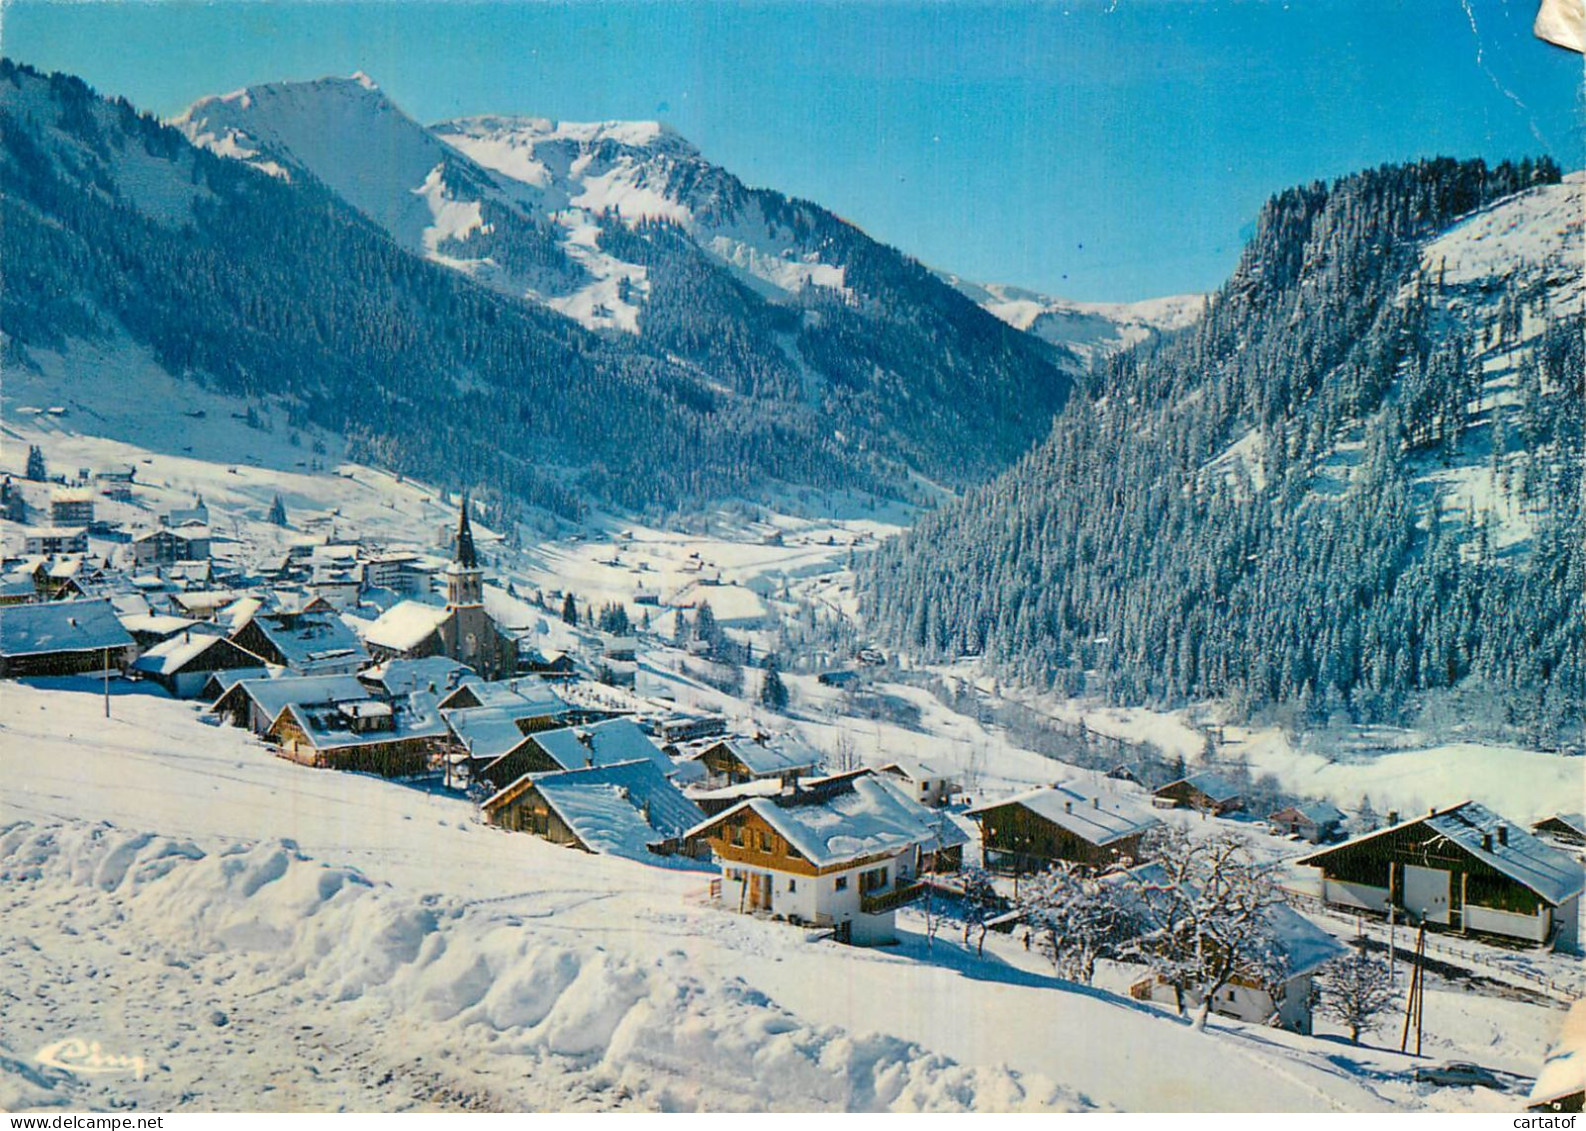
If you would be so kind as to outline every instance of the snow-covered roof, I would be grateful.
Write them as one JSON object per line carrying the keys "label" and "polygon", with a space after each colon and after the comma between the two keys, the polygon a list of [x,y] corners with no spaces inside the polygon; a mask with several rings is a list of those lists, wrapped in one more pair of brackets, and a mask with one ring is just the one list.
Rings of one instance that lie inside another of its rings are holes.
{"label": "snow-covered roof", "polygon": [[418,658],[396,657],[358,673],[364,681],[379,685],[387,694],[396,695],[432,687],[442,695],[465,683],[479,684],[482,678],[470,667],[449,657],[436,655]]}
{"label": "snow-covered roof", "polygon": [[[1576,858],[1547,844],[1527,831],[1474,801],[1468,802],[1424,819],[1427,826],[1448,837],[1477,859],[1528,888],[1555,906],[1581,892],[1586,885],[1586,871]],[[1505,827],[1504,842],[1500,844],[1497,829]]]}
{"label": "snow-covered roof", "polygon": [[150,648],[133,663],[133,669],[151,674],[168,675],[179,671],[210,649],[220,645],[235,649],[236,645],[217,632],[193,631],[169,638]]}
{"label": "snow-covered roof", "polygon": [[[389,702],[370,699],[366,690],[363,698],[298,701],[287,704],[281,712],[294,719],[314,747],[321,750],[375,745],[420,738],[441,738],[447,734],[447,728],[436,706],[436,698],[425,690],[398,697]],[[360,731],[351,729],[354,720],[389,716],[392,725],[383,728]]]}
{"label": "snow-covered roof", "polygon": [[392,607],[369,625],[365,632],[365,640],[368,644],[399,652],[405,652],[417,646],[440,626],[450,614],[447,609],[407,599]]}
{"label": "snow-covered roof", "polygon": [[493,707],[443,709],[441,713],[455,737],[467,748],[470,757],[477,759],[494,759],[508,753],[523,743],[525,736],[517,724],[517,714],[509,708]]}
{"label": "snow-covered roof", "polygon": [[518,719],[559,713],[568,709],[568,704],[544,680],[531,676],[526,678],[492,681],[470,681],[468,685],[469,693],[481,707],[495,707],[514,712]]}
{"label": "snow-covered roof", "polygon": [[664,775],[671,770],[672,765],[665,755],[630,718],[617,718],[598,723],[538,732],[533,736],[538,746],[565,769],[578,769],[591,765],[600,766],[635,760],[646,760],[656,765]]}
{"label": "snow-covered roof", "polygon": [[639,860],[653,859],[646,846],[664,839],[676,839],[704,817],[700,809],[673,786],[656,766],[648,760],[636,760],[599,767],[533,776],[533,786],[589,850]]}
{"label": "snow-covered roof", "polygon": [[1550,823],[1560,823],[1580,836],[1586,837],[1586,814],[1578,813],[1559,813],[1535,822],[1532,827],[1537,828]]}
{"label": "snow-covered roof", "polygon": [[1341,823],[1346,819],[1346,815],[1334,805],[1325,801],[1305,801],[1284,807],[1271,815],[1270,820],[1291,820],[1297,817],[1319,827]]}
{"label": "snow-covered roof", "polygon": [[819,755],[807,748],[768,743],[764,744],[751,740],[737,740],[718,743],[730,751],[756,778],[781,775],[811,768],[819,762]]}
{"label": "snow-covered roof", "polygon": [[952,776],[921,759],[905,755],[892,758],[878,768],[882,771],[895,770],[910,781],[944,780]]}
{"label": "snow-covered roof", "polygon": [[1555,907],[1586,889],[1586,871],[1579,860],[1539,839],[1522,827],[1474,801],[1465,801],[1451,808],[1416,817],[1302,858],[1298,864],[1320,866],[1327,858],[1383,836],[1418,825],[1447,838],[1471,856],[1533,892]]}
{"label": "snow-covered roof", "polygon": [[369,698],[369,691],[355,676],[348,674],[285,677],[276,679],[248,679],[238,681],[228,692],[236,692],[249,698],[273,721],[287,705],[294,703],[331,703]]}
{"label": "snow-covered roof", "polygon": [[696,801],[732,800],[754,797],[772,797],[780,793],[784,787],[780,779],[768,778],[747,781],[713,789],[691,789],[688,795]]}
{"label": "snow-covered roof", "polygon": [[328,667],[345,667],[349,662],[360,663],[368,658],[368,654],[354,632],[335,614],[313,614],[280,616],[268,614],[256,616],[253,623],[281,653],[287,667],[304,675]]}
{"label": "snow-covered roof", "polygon": [[1071,784],[1060,784],[1050,787],[1040,787],[1006,799],[985,803],[967,811],[971,816],[1007,805],[1018,805],[1063,828],[1093,845],[1104,846],[1125,838],[1142,834],[1160,822],[1148,809],[1116,793],[1104,792],[1090,793]]}
{"label": "snow-covered roof", "polygon": [[1213,801],[1220,803],[1230,801],[1239,797],[1240,792],[1238,788],[1214,772],[1204,771],[1170,783],[1155,792],[1160,793],[1175,786],[1186,785],[1197,790]]}
{"label": "snow-covered roof", "polygon": [[117,617],[109,600],[95,599],[0,606],[0,656],[17,657],[62,652],[91,651],[130,646],[134,642]]}
{"label": "snow-covered roof", "polygon": [[209,625],[210,622],[202,622],[172,614],[142,613],[144,614],[124,614],[120,616],[121,624],[131,633],[146,633],[163,637],[168,637],[200,625]]}
{"label": "snow-covered roof", "polygon": [[170,599],[181,607],[189,609],[216,609],[226,606],[236,599],[237,594],[229,590],[218,589],[216,590],[191,591],[172,594]]}
{"label": "snow-covered roof", "polygon": [[844,788],[822,793],[747,799],[689,831],[691,836],[746,809],[755,812],[817,867],[828,867],[865,857],[897,853],[916,845],[929,848],[950,847],[968,842],[966,833],[943,815],[935,814],[914,802],[892,783],[869,774],[849,779]]}

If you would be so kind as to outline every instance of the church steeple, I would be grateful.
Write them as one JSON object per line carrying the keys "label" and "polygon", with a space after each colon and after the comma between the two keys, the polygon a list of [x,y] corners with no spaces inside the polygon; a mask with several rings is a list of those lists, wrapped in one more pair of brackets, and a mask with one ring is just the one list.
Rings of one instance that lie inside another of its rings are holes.
{"label": "church steeple", "polygon": [[467,494],[463,494],[459,523],[456,538],[455,562],[466,569],[478,569],[478,562],[469,521],[469,508]]}
{"label": "church steeple", "polygon": [[446,570],[448,607],[482,605],[482,591],[483,575],[479,565],[470,525],[468,498],[464,493],[457,532],[454,559]]}

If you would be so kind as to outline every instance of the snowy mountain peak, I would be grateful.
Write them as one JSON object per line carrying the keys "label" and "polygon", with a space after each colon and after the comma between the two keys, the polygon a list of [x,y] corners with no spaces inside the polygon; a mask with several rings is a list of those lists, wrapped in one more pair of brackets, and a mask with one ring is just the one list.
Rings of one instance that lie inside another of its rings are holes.
{"label": "snowy mountain peak", "polygon": [[591,122],[558,121],[546,118],[527,116],[482,115],[456,119],[436,124],[433,128],[441,136],[453,135],[477,139],[511,139],[522,145],[532,146],[547,142],[568,141],[591,147],[609,141],[625,147],[671,153],[680,156],[698,156],[697,148],[673,128],[658,121],[636,120],[611,120]]}
{"label": "snowy mountain peak", "polygon": [[1182,328],[1195,320],[1203,310],[1207,296],[1196,294],[1173,295],[1134,302],[1088,302],[1050,296],[1016,286],[992,283],[982,284],[944,273],[941,277],[974,302],[1008,324],[1074,351],[1081,359],[1092,360],[1124,349],[1162,333]]}

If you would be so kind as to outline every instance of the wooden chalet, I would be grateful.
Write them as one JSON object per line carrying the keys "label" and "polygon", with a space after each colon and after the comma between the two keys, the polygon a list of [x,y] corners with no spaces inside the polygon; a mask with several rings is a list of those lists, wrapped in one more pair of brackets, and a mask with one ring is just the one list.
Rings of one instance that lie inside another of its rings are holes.
{"label": "wooden chalet", "polygon": [[74,600],[0,606],[0,677],[64,675],[124,669],[137,655],[136,643],[121,624],[109,600]]}
{"label": "wooden chalet", "polygon": [[265,670],[260,658],[246,651],[218,632],[189,629],[152,647],[134,661],[130,669],[142,677],[158,684],[175,698],[190,699],[198,696],[216,671],[244,670],[263,675]]}
{"label": "wooden chalet", "polygon": [[1274,833],[1299,837],[1314,844],[1319,844],[1336,838],[1341,832],[1347,816],[1336,807],[1324,801],[1309,801],[1287,806],[1269,815],[1268,820]]}
{"label": "wooden chalet", "polygon": [[1206,814],[1220,816],[1243,809],[1243,801],[1238,788],[1215,773],[1203,772],[1168,783],[1153,793],[1153,804],[1161,808],[1191,808]]}
{"label": "wooden chalet", "polygon": [[[621,717],[591,724],[574,726],[558,725],[527,731],[511,749],[476,770],[475,776],[496,789],[502,789],[526,774],[563,771],[640,760],[650,761],[666,776],[675,769],[661,750],[629,718]],[[518,724],[520,730],[536,723]]]}
{"label": "wooden chalet", "polygon": [[723,740],[709,745],[698,756],[697,760],[705,769],[710,782],[717,785],[729,785],[758,780],[775,779],[787,784],[812,772],[818,761],[817,754],[807,749],[779,747],[757,738],[746,740]]}
{"label": "wooden chalet", "polygon": [[264,736],[277,747],[282,758],[318,768],[370,773],[389,778],[424,774],[445,755],[449,733],[429,697],[412,695],[391,703],[369,698],[318,703],[287,703]]}
{"label": "wooden chalet", "polygon": [[233,640],[240,647],[271,665],[283,667],[299,675],[345,674],[354,673],[368,663],[369,654],[352,630],[335,613],[257,612],[233,633]]}
{"label": "wooden chalet", "polygon": [[582,769],[523,776],[485,802],[482,808],[487,823],[512,831],[530,832],[556,843],[598,854],[611,854],[639,860],[675,855],[681,850],[683,834],[701,821],[705,815],[647,759]]}
{"label": "wooden chalet", "polygon": [[968,838],[956,825],[914,803],[894,784],[868,773],[830,782],[823,787],[784,792],[776,797],[747,799],[699,824],[687,834],[689,840],[707,843],[723,874],[711,891],[721,905],[741,912],[766,914],[793,922],[830,927],[844,941],[870,945],[895,941],[894,911],[922,895],[921,871],[942,858],[947,847],[960,848]]}
{"label": "wooden chalet", "polygon": [[1531,828],[1534,833],[1571,846],[1586,846],[1586,814],[1576,813],[1561,813],[1544,818],[1533,823]]}
{"label": "wooden chalet", "polygon": [[1578,908],[1585,877],[1581,860],[1546,843],[1476,802],[1469,801],[1402,822],[1303,858],[1298,863],[1320,870],[1322,899],[1329,904],[1355,911],[1394,912],[1406,921],[1449,930],[1492,935],[1575,951],[1578,946]]}
{"label": "wooden chalet", "polygon": [[985,804],[969,810],[966,815],[980,824],[986,866],[1011,871],[1041,871],[1061,861],[1097,868],[1140,859],[1140,844],[1145,834],[1160,822],[1147,808],[1117,794],[1090,793],[1072,784],[1034,789],[1004,800]]}
{"label": "wooden chalet", "polygon": [[[213,701],[209,711],[220,716],[231,725],[250,729],[256,735],[265,736],[288,704],[330,703],[362,701],[370,698],[370,692],[355,676],[343,674],[329,675],[241,679],[232,683]],[[211,680],[220,678],[218,672]]]}

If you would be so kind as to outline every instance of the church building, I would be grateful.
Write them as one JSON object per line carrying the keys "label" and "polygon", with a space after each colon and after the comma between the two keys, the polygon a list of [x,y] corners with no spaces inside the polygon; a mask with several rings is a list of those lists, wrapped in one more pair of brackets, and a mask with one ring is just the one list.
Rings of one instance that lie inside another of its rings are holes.
{"label": "church building", "polygon": [[441,655],[468,665],[488,681],[515,675],[517,660],[516,642],[500,630],[483,605],[483,572],[480,568],[468,516],[468,504],[465,496],[457,531],[454,558],[446,570],[447,600],[444,608],[409,600],[397,604],[371,624],[364,642],[379,663],[391,658],[417,658]]}

